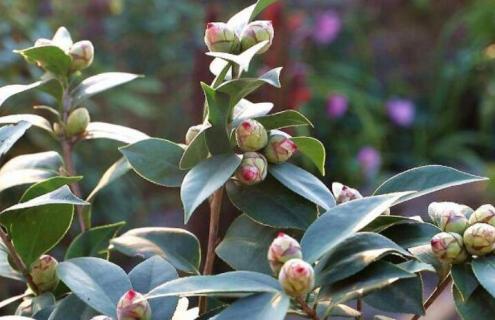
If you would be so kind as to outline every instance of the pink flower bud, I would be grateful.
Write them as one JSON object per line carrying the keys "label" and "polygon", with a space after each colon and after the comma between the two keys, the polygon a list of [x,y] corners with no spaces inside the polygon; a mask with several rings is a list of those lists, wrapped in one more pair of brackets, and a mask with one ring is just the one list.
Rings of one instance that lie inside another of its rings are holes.
{"label": "pink flower bud", "polygon": [[262,124],[255,120],[249,119],[242,121],[236,129],[235,134],[237,143],[240,149],[245,152],[253,151],[257,151],[263,148],[267,145],[268,140],[268,136],[266,131]]}
{"label": "pink flower bud", "polygon": [[94,56],[94,47],[90,41],[84,40],[85,41],[80,41],[73,44],[70,49],[69,53],[72,58],[71,70],[76,71],[84,69],[88,67],[92,64]]}
{"label": "pink flower bud", "polygon": [[143,295],[131,289],[122,296],[117,305],[117,320],[151,320],[151,309],[148,301],[144,300]]}
{"label": "pink flower bud", "polygon": [[439,260],[443,262],[454,264],[460,263],[464,262],[467,258],[467,253],[464,247],[463,240],[461,236],[456,233],[451,233],[443,232],[434,236],[431,241],[431,245],[432,251]]}
{"label": "pink flower bud", "polygon": [[246,26],[243,30],[241,34],[241,50],[244,51],[261,42],[265,41],[269,41],[263,48],[258,51],[258,54],[262,54],[268,50],[272,44],[274,36],[274,30],[271,21],[253,21]]}
{"label": "pink flower bud", "polygon": [[31,265],[31,270],[30,272],[33,282],[36,286],[39,292],[43,292],[52,291],[58,286],[59,279],[56,273],[56,269],[58,264],[57,260],[51,256],[47,255],[43,255]]}
{"label": "pink flower bud", "polygon": [[454,232],[462,235],[468,226],[468,220],[466,216],[472,213],[472,209],[467,206],[459,204],[452,202],[434,202],[429,205],[428,209],[428,213],[434,224],[438,226],[442,231],[450,232]]}
{"label": "pink flower bud", "polygon": [[302,259],[302,254],[301,247],[297,240],[289,236],[284,233],[280,232],[270,245],[267,256],[270,266],[274,274],[278,275],[278,274],[284,263],[291,259],[297,258]]}
{"label": "pink flower bud", "polygon": [[217,22],[212,22],[207,24],[207,27],[205,33],[204,40],[210,52],[238,53],[240,46],[240,42],[234,30],[230,26],[225,23]]}
{"label": "pink flower bud", "polygon": [[236,172],[236,178],[242,183],[246,185],[253,185],[262,182],[266,178],[267,172],[267,166],[268,166],[266,158],[262,155],[258,153],[254,152],[248,152],[244,154],[243,159],[239,167]]}
{"label": "pink flower bud", "polygon": [[273,133],[269,135],[267,147],[264,148],[263,152],[269,162],[277,164],[282,163],[286,161],[291,158],[293,154],[297,151],[297,145],[292,141],[288,135],[277,133]]}
{"label": "pink flower bud", "polygon": [[336,200],[337,204],[339,204],[347,202],[353,200],[359,199],[363,198],[359,191],[355,189],[342,184],[338,182],[334,182],[332,185],[332,191]]}
{"label": "pink flower bud", "polygon": [[300,259],[291,259],[285,263],[280,271],[279,276],[279,281],[281,285],[284,289],[287,294],[293,297],[297,297],[302,296],[308,293],[314,288],[315,282],[314,271],[311,265],[304,261]]}

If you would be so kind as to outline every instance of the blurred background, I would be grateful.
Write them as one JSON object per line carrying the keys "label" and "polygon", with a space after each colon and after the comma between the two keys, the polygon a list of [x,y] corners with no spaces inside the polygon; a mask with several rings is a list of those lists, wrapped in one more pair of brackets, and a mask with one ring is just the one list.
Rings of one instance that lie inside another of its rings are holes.
{"label": "blurred background", "polygon": [[[264,89],[251,99],[256,102],[273,101],[278,110],[288,108],[301,110],[316,126],[310,133],[325,143],[327,151],[327,176],[323,178],[328,185],[337,180],[360,189],[365,195],[390,175],[414,166],[435,163],[449,165],[472,173],[489,176],[495,176],[495,0],[285,0],[270,7],[261,18],[274,21],[275,41],[271,51],[259,57],[256,68],[261,72],[269,67],[284,66],[281,89]],[[234,13],[252,2],[243,0],[99,0],[77,1],[53,0],[0,0],[0,85],[29,82],[40,75],[39,70],[27,64],[11,50],[31,46],[38,37],[50,38],[58,26],[67,26],[75,40],[89,39],[95,46],[95,62],[84,74],[89,75],[106,71],[123,71],[144,74],[146,78],[97,97],[88,106],[93,120],[109,122],[133,127],[153,136],[182,141],[187,128],[201,121],[203,98],[199,82],[212,79],[207,67],[211,58],[204,55],[203,33],[206,21],[225,21]],[[156,187],[131,173],[112,185],[98,196],[93,212],[96,225],[128,219],[128,226],[182,226],[182,212],[179,208],[178,191]],[[92,189],[105,169],[120,157],[116,143],[107,141],[89,141],[78,145],[76,163],[79,173],[85,176],[82,186],[86,193]],[[493,184],[455,189],[434,197],[462,201],[474,206],[494,200]],[[38,152],[57,147],[44,132],[33,129],[9,155]],[[34,104],[51,103],[46,96],[33,94],[11,99],[0,111],[0,115],[29,112]],[[204,233],[207,220],[195,216],[189,228],[200,235]],[[17,201],[20,190],[12,190],[1,195],[2,206]],[[404,214],[425,212],[425,199],[420,206],[413,204],[400,209]],[[0,299],[11,294],[0,278]],[[432,315],[431,319],[456,319],[447,315]],[[297,134],[306,134],[308,129],[297,129]],[[307,168],[317,173],[308,162]]]}

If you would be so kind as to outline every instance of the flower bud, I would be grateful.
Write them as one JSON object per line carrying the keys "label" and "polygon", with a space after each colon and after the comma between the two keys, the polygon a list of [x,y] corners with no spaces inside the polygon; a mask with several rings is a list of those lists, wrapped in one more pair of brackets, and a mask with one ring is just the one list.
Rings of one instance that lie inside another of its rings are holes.
{"label": "flower bud", "polygon": [[237,53],[240,47],[240,42],[234,30],[230,26],[225,23],[217,22],[212,22],[207,24],[207,27],[205,33],[204,40],[210,52],[214,52]]}
{"label": "flower bud", "polygon": [[315,284],[314,270],[311,265],[304,261],[300,259],[291,259],[284,264],[281,269],[279,275],[279,281],[281,285],[284,289],[287,294],[293,297],[298,297],[306,294],[310,292],[313,288]]}
{"label": "flower bud", "polygon": [[85,41],[80,41],[73,44],[70,49],[69,53],[72,58],[71,69],[73,71],[78,71],[84,69],[88,67],[92,64],[94,55],[94,48],[91,42],[87,40],[83,40]]}
{"label": "flower bud", "polygon": [[96,316],[90,319],[91,320],[113,320],[112,318],[104,315],[98,315],[100,316]]}
{"label": "flower bud", "polygon": [[495,227],[488,224],[482,223],[478,223],[469,227],[465,230],[463,238],[465,247],[466,247],[467,251],[473,255],[480,256],[485,255],[493,251],[495,244]]}
{"label": "flower bud", "polygon": [[67,120],[66,130],[67,136],[75,136],[81,134],[86,131],[86,129],[90,121],[90,116],[88,110],[85,108],[77,108],[71,112]]}
{"label": "flower bud", "polygon": [[338,182],[334,182],[333,184],[332,182],[332,191],[336,200],[336,203],[339,204],[347,202],[353,200],[359,199],[363,198],[359,191],[355,189],[342,184]]}
{"label": "flower bud", "polygon": [[267,256],[270,266],[274,274],[278,275],[278,274],[284,263],[291,259],[297,258],[302,259],[302,254],[301,247],[297,240],[289,236],[284,233],[280,232],[270,245]]}
{"label": "flower bud", "polygon": [[477,223],[484,223],[489,224],[493,226],[495,226],[495,207],[489,204],[486,204],[481,206],[473,212],[469,218],[469,225],[473,225]]}
{"label": "flower bud", "polygon": [[464,262],[467,258],[467,253],[464,247],[463,242],[462,236],[456,233],[441,232],[434,236],[431,241],[431,245],[432,251],[438,259],[442,262],[454,264]]}
{"label": "flower bud", "polygon": [[44,292],[53,291],[58,285],[59,279],[56,273],[56,268],[58,264],[57,260],[51,256],[47,255],[43,255],[31,265],[31,269],[30,273],[33,281],[37,288],[40,293]]}
{"label": "flower bud", "polygon": [[282,163],[286,161],[297,151],[297,147],[295,143],[289,138],[291,137],[278,133],[270,134],[267,145],[264,149],[263,152],[269,162],[277,164]]}
{"label": "flower bud", "polygon": [[261,123],[255,120],[248,119],[243,121],[242,121],[236,129],[235,134],[237,143],[240,149],[245,152],[254,151],[260,150],[266,146],[268,142],[268,137],[267,132]]}
{"label": "flower bud", "polygon": [[189,145],[200,132],[203,127],[203,125],[201,124],[199,125],[191,126],[188,130],[186,134],[185,139],[186,145]]}
{"label": "flower bud", "polygon": [[468,225],[468,220],[465,214],[470,214],[473,210],[467,206],[459,204],[452,202],[434,202],[429,205],[428,209],[428,213],[434,224],[438,226],[442,231],[451,232],[455,232],[462,235],[466,229]]}
{"label": "flower bud", "polygon": [[243,30],[241,34],[241,50],[244,51],[261,42],[265,41],[269,41],[263,48],[258,51],[258,54],[262,54],[268,50],[272,44],[274,36],[274,30],[271,21],[253,21],[246,26]]}
{"label": "flower bud", "polygon": [[55,122],[53,125],[53,131],[56,136],[62,136],[64,132],[63,126],[59,123]]}
{"label": "flower bud", "polygon": [[266,158],[262,155],[258,153],[254,152],[248,152],[244,154],[243,159],[239,167],[236,172],[236,178],[242,183],[246,185],[253,185],[262,182],[266,178],[267,172],[267,166],[268,166]]}
{"label": "flower bud", "polygon": [[148,301],[144,300],[143,295],[132,289],[126,293],[122,296],[117,305],[117,320],[151,320],[151,308]]}

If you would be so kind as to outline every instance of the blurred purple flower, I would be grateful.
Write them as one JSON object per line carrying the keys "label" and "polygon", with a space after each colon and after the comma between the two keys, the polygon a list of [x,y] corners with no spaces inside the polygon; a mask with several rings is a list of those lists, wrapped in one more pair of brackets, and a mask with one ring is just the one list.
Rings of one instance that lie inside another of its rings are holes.
{"label": "blurred purple flower", "polygon": [[381,165],[381,156],[378,150],[370,146],[365,146],[359,150],[357,155],[357,159],[363,171],[367,176],[371,176],[375,175],[378,171]]}
{"label": "blurred purple flower", "polygon": [[348,108],[348,101],[347,97],[341,94],[339,94],[335,93],[328,96],[327,101],[327,113],[330,118],[335,119],[342,117],[346,112]]}
{"label": "blurred purple flower", "polygon": [[413,123],[415,116],[415,107],[414,103],[410,100],[404,99],[394,98],[387,101],[385,106],[389,117],[396,125],[404,127],[409,127]]}
{"label": "blurred purple flower", "polygon": [[342,22],[340,16],[333,10],[328,10],[317,16],[316,19],[312,34],[314,40],[319,44],[323,45],[327,45],[335,40],[339,33],[342,27]]}

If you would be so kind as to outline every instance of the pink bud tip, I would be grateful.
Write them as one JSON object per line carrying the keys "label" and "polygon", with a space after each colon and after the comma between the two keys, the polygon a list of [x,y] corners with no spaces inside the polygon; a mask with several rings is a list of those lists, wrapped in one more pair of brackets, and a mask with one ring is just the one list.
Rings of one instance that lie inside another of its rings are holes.
{"label": "pink bud tip", "polygon": [[297,266],[295,271],[298,273],[303,273],[305,272],[305,268],[301,266]]}
{"label": "pink bud tip", "polygon": [[130,300],[133,300],[136,296],[137,294],[135,290],[132,289],[128,291],[126,295],[128,296],[126,297]]}
{"label": "pink bud tip", "polygon": [[286,234],[283,232],[278,232],[277,235],[277,237],[284,237]]}
{"label": "pink bud tip", "polygon": [[257,173],[257,169],[253,168],[247,168],[242,171],[242,175],[244,179],[244,180],[248,181],[252,181],[252,180],[256,179]]}
{"label": "pink bud tip", "polygon": [[246,130],[251,129],[251,125],[250,123],[246,121],[247,122],[243,122],[242,125],[242,127]]}
{"label": "pink bud tip", "polygon": [[214,27],[214,23],[210,23],[212,22],[208,23],[207,24],[207,29],[211,29],[210,28]]}

